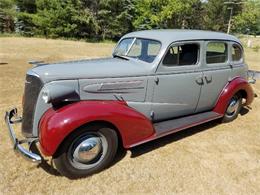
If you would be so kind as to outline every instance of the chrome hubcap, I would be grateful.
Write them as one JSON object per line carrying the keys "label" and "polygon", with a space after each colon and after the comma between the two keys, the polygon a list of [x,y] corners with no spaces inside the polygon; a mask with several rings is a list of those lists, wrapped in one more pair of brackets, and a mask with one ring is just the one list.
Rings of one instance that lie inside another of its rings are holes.
{"label": "chrome hubcap", "polygon": [[85,140],[78,145],[73,154],[73,157],[79,162],[83,163],[87,163],[95,159],[100,153],[102,149],[102,146],[101,139],[97,137],[90,137]]}
{"label": "chrome hubcap", "polygon": [[101,162],[106,154],[107,153],[108,145],[106,138],[101,134],[96,132],[88,132],[77,139],[72,143],[70,149],[69,147],[68,157],[70,161],[72,166],[79,169],[89,169],[95,166]]}
{"label": "chrome hubcap", "polygon": [[237,112],[239,105],[239,100],[236,98],[232,98],[230,103],[227,109],[227,115],[231,116]]}

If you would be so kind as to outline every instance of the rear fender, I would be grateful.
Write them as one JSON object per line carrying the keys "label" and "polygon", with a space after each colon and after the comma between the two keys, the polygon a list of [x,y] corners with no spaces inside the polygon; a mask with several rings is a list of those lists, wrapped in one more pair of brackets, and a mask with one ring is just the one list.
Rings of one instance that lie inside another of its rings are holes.
{"label": "rear fender", "polygon": [[131,108],[127,106],[125,102],[119,101],[82,101],[67,105],[59,109],[55,110],[51,108],[44,114],[40,121],[39,128],[40,135],[39,136],[41,150],[44,155],[48,156],[52,156],[56,151],[59,146],[66,137],[75,130],[85,124],[96,121],[102,121],[110,123],[114,125],[118,130],[125,148],[128,148],[135,143],[139,142],[153,135],[154,135],[154,130],[150,120],[142,114]]}
{"label": "rear fender", "polygon": [[248,81],[241,77],[236,77],[226,85],[222,91],[214,108],[213,111],[218,113],[222,115],[224,115],[226,111],[226,109],[230,100],[237,92],[242,91],[246,94],[246,98],[245,96],[246,101],[245,105],[248,105],[252,103],[254,97],[254,93],[252,88]]}

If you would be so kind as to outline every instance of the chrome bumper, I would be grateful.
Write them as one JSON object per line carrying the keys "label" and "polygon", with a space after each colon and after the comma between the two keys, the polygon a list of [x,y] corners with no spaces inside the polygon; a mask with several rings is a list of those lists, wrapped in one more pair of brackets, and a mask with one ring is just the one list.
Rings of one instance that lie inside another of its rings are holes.
{"label": "chrome bumper", "polygon": [[249,70],[247,74],[248,74],[248,82],[251,84],[255,84],[256,82],[256,74],[260,75],[259,74],[259,72],[251,70]]}
{"label": "chrome bumper", "polygon": [[[7,111],[5,117],[5,121],[7,125],[9,132],[10,138],[13,144],[14,150],[21,155],[26,158],[26,159],[36,163],[41,163],[42,159],[40,155],[32,152],[30,150],[31,146],[39,139],[33,138],[31,138],[22,140],[18,140],[16,137],[12,124],[19,123],[23,122],[22,121],[22,118],[17,116],[17,109],[15,108],[8,112]],[[29,150],[26,149],[21,145],[25,143],[29,144]]]}

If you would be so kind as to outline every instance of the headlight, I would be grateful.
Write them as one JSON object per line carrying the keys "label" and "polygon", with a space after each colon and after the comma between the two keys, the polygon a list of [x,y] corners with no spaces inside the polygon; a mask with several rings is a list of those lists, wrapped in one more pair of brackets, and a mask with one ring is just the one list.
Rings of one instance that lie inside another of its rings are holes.
{"label": "headlight", "polygon": [[49,103],[56,104],[65,101],[79,101],[80,99],[79,95],[75,90],[75,89],[69,86],[57,85],[52,85],[45,87],[42,92],[42,99],[43,99],[45,103]]}

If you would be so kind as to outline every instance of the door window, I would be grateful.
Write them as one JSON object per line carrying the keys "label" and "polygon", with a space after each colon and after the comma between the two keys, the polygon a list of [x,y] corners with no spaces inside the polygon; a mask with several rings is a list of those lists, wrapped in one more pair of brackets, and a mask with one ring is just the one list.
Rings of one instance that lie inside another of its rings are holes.
{"label": "door window", "polygon": [[242,53],[242,50],[240,46],[236,44],[233,44],[232,47],[232,61],[237,62],[241,60],[242,60],[242,55],[243,57]]}
{"label": "door window", "polygon": [[206,60],[207,64],[225,63],[227,60],[228,55],[227,54],[227,44],[223,42],[211,42],[207,44]]}
{"label": "door window", "polygon": [[163,65],[168,66],[176,66],[193,65],[197,64],[198,60],[199,52],[199,45],[195,43],[190,43],[186,44],[176,45],[170,47],[165,56],[163,61]]}

